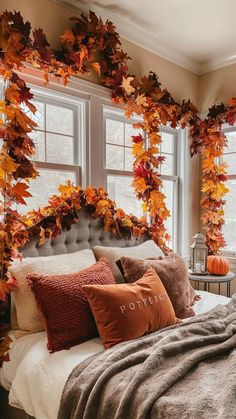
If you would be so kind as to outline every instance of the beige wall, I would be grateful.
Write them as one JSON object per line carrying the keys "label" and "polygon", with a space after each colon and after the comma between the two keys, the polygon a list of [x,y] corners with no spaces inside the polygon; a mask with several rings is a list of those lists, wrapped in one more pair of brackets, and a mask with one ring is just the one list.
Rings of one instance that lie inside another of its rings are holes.
{"label": "beige wall", "polygon": [[156,55],[126,40],[122,39],[122,47],[132,59],[129,66],[130,71],[141,77],[151,71],[156,72],[163,87],[167,88],[176,100],[181,102],[184,99],[191,99],[198,107],[199,85],[199,77],[191,72]]}
{"label": "beige wall", "polygon": [[229,98],[236,97],[236,64],[235,64],[216,70],[212,71],[203,75],[200,78],[199,93],[199,108],[200,112],[207,112],[208,108],[215,104],[223,102],[226,103]]}

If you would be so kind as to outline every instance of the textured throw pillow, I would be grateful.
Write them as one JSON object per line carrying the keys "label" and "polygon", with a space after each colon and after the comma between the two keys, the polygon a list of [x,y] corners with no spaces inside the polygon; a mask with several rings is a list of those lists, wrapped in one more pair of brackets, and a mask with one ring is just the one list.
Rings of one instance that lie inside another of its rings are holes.
{"label": "textured throw pillow", "polygon": [[97,331],[96,327],[83,286],[90,284],[116,284],[110,268],[105,260],[101,260],[88,268],[76,273],[60,275],[44,275],[35,273],[28,275],[27,281],[31,289],[35,296],[37,303],[44,318],[48,341],[48,348],[51,353],[63,349],[68,349],[77,344],[97,336]]}
{"label": "textured throw pillow", "polygon": [[162,259],[144,260],[125,257],[121,257],[117,262],[117,266],[121,269],[126,282],[131,283],[139,279],[149,267],[153,268],[160,278],[169,296],[174,308],[177,317],[182,318],[190,317],[195,315],[194,311],[191,306],[194,304],[196,294],[189,281],[187,269],[183,260],[175,253],[171,253],[171,254]]}
{"label": "textured throw pillow", "polygon": [[148,269],[142,278],[132,284],[120,284],[103,286],[89,285],[84,287],[92,311],[94,316],[101,339],[105,348],[109,348],[121,342],[137,338],[162,328],[180,322],[176,319],[173,307],[166,291],[161,281],[153,269]]}
{"label": "textured throw pillow", "polygon": [[124,281],[122,275],[120,271],[116,265],[116,260],[123,256],[139,258],[143,259],[150,258],[155,258],[160,256],[164,257],[162,250],[157,246],[153,240],[149,240],[139,245],[130,247],[122,248],[116,247],[94,246],[93,250],[97,260],[102,257],[106,257],[109,261],[113,274],[117,283],[123,283]]}
{"label": "textured throw pillow", "polygon": [[27,274],[35,272],[51,275],[52,274],[60,274],[77,272],[90,266],[96,262],[93,252],[89,249],[85,249],[80,251],[72,253],[41,257],[27,257],[21,262],[15,261],[9,269],[10,273],[18,279],[19,287],[12,294],[12,312],[11,321],[13,329],[18,329],[33,333],[44,330],[42,316],[38,309],[35,298],[26,281]]}

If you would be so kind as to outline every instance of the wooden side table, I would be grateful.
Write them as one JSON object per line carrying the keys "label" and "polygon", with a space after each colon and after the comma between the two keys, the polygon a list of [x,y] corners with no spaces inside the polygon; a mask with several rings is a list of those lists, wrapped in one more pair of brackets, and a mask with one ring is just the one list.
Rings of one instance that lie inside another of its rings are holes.
{"label": "wooden side table", "polygon": [[236,274],[232,272],[228,272],[228,274],[219,276],[210,274],[206,275],[201,275],[193,274],[189,272],[189,279],[195,283],[197,288],[194,289],[200,290],[199,289],[199,283],[204,283],[204,291],[206,291],[210,292],[210,284],[214,283],[218,284],[218,293],[220,296],[221,290],[221,284],[226,282],[227,286],[227,297],[231,298],[231,282],[236,276]]}

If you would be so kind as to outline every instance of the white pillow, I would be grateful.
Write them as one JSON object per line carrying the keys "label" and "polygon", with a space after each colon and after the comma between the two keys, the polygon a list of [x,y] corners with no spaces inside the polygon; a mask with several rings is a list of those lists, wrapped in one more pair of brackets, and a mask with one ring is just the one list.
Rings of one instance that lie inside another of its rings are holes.
{"label": "white pillow", "polygon": [[137,246],[128,247],[122,248],[116,247],[94,246],[93,250],[97,260],[105,256],[108,260],[114,276],[117,283],[124,282],[122,275],[116,264],[116,260],[123,256],[131,257],[140,259],[155,258],[160,256],[164,257],[162,250],[157,246],[153,240],[149,240]]}
{"label": "white pillow", "polygon": [[12,329],[18,329],[33,333],[44,330],[43,318],[37,306],[35,298],[26,281],[26,276],[30,273],[37,272],[42,274],[57,275],[76,272],[80,271],[92,265],[96,262],[93,251],[90,249],[85,249],[80,251],[72,253],[49,256],[41,257],[26,257],[22,262],[18,261],[14,261],[12,265],[9,269],[10,273],[18,280],[19,286],[12,294],[12,302],[11,323]]}

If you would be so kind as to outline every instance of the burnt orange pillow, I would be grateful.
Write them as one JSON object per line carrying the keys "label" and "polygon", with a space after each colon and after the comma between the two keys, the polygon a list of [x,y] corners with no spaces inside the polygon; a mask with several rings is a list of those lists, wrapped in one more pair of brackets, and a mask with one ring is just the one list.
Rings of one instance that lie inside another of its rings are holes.
{"label": "burnt orange pillow", "polygon": [[92,312],[94,316],[101,339],[105,348],[109,348],[121,342],[137,338],[165,327],[180,322],[175,316],[174,309],[166,291],[160,279],[153,269],[148,269],[141,279],[132,284],[100,285],[87,285],[83,287],[88,299]]}

